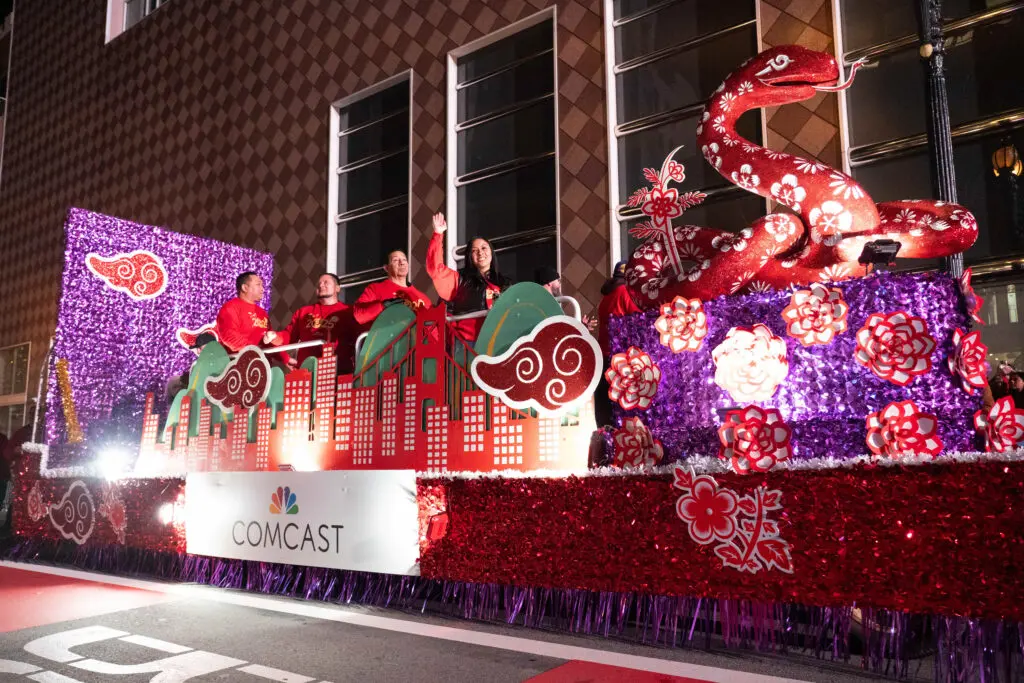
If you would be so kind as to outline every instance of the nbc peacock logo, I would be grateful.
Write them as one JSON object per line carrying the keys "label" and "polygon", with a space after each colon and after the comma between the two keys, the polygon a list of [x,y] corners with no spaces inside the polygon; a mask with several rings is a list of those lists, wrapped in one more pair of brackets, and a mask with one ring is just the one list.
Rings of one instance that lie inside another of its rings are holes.
{"label": "nbc peacock logo", "polygon": [[297,503],[297,497],[295,493],[291,491],[289,487],[278,487],[276,491],[272,495],[269,509],[272,514],[281,514],[283,510],[285,514],[292,515],[297,514],[299,510]]}

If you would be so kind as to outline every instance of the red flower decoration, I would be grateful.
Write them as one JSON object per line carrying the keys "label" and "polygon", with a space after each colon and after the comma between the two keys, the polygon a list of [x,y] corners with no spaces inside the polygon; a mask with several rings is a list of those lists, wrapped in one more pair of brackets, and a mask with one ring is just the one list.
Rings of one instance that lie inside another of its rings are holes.
{"label": "red flower decoration", "polygon": [[846,331],[848,306],[842,297],[842,293],[839,289],[827,287],[819,283],[814,283],[809,290],[798,290],[793,293],[790,303],[781,314],[787,325],[787,334],[797,340],[805,347],[830,343],[836,335]]}
{"label": "red flower decoration", "polygon": [[641,211],[645,214],[652,217],[656,222],[663,222],[682,215],[683,211],[678,202],[679,196],[678,191],[674,188],[663,189],[655,187],[646,195],[646,199],[641,206]]}
{"label": "red flower decoration", "polygon": [[708,544],[715,540],[730,541],[737,531],[736,520],[738,512],[738,496],[730,489],[720,489],[716,481],[708,476],[703,475],[695,478],[689,493],[677,499],[676,510],[679,517],[688,524],[689,534],[694,541],[701,544]]}
{"label": "red flower decoration", "polygon": [[908,454],[913,455],[934,457],[943,451],[943,443],[937,432],[937,418],[933,415],[922,413],[913,401],[908,400],[889,404],[881,411],[869,414],[866,419],[867,432],[866,443],[872,453],[879,456],[895,457]]}
{"label": "red flower decoration", "polygon": [[697,476],[678,465],[674,468],[673,487],[683,492],[676,502],[676,513],[687,525],[690,538],[699,544],[707,545],[717,541],[713,550],[724,566],[743,572],[757,573],[762,569],[793,573],[794,569],[789,543],[780,536],[779,523],[769,518],[769,512],[782,509],[780,490],[770,490],[763,486],[756,487],[751,494],[741,496],[731,489],[720,488],[715,479],[707,475]]}
{"label": "red flower decoration", "polygon": [[701,302],[697,299],[688,299],[678,296],[669,304],[662,304],[661,309],[661,314],[654,324],[655,329],[659,332],[659,340],[662,345],[667,347],[674,353],[679,353],[685,351],[696,351],[701,347],[704,339],[708,332],[707,319]]}
{"label": "red flower decoration", "polygon": [[657,391],[661,376],[660,369],[646,352],[632,345],[625,353],[617,353],[612,356],[609,369],[604,373],[609,385],[608,395],[610,399],[617,402],[624,410],[647,409]]}
{"label": "red flower decoration", "polygon": [[616,430],[613,435],[614,447],[614,464],[622,468],[652,466],[659,464],[663,458],[664,454],[662,443],[653,437],[648,429],[638,417],[624,419],[622,427]]}
{"label": "red flower decoration", "polygon": [[954,332],[953,338],[954,350],[948,361],[948,366],[952,374],[962,380],[961,385],[968,394],[973,394],[975,389],[983,391],[986,384],[986,379],[989,368],[986,359],[988,348],[981,342],[979,330],[966,334],[958,327]]}
{"label": "red flower decoration", "polygon": [[748,406],[740,410],[727,411],[723,425],[717,430],[720,441],[719,457],[730,462],[732,469],[739,474],[746,474],[752,471],[765,472],[769,470],[779,461],[787,460],[791,454],[790,444],[791,430],[785,423],[779,411],[775,409],[763,409],[756,406]]}
{"label": "red flower decoration", "polygon": [[967,310],[973,321],[980,325],[984,325],[984,321],[980,318],[978,314],[983,306],[984,300],[975,292],[971,283],[972,272],[970,268],[966,268],[959,279],[960,288],[966,304]]}
{"label": "red flower decoration", "polygon": [[679,184],[685,180],[685,173],[683,165],[673,160],[668,162],[666,169],[666,173],[669,178]]}
{"label": "red flower decoration", "polygon": [[28,516],[33,522],[37,522],[45,516],[48,512],[48,507],[43,504],[39,481],[37,480],[34,484],[29,493],[26,502],[26,511]]}
{"label": "red flower decoration", "polygon": [[903,310],[886,315],[876,313],[871,315],[857,334],[857,347],[855,358],[857,362],[867,368],[878,377],[900,386],[906,386],[916,377],[931,371],[930,355],[935,347],[935,340],[929,335],[926,321]]}
{"label": "red flower decoration", "polygon": [[984,432],[986,440],[986,451],[991,452],[1005,452],[1016,448],[1024,443],[1024,410],[1015,408],[1012,397],[1008,396],[997,400],[986,415],[981,411],[977,411],[974,416],[974,422],[976,427]]}
{"label": "red flower decoration", "polygon": [[125,540],[126,524],[127,524],[125,506],[118,493],[116,488],[112,486],[103,492],[103,501],[97,509],[100,515],[106,518],[114,531],[119,543],[124,544]]}
{"label": "red flower decoration", "polygon": [[773,396],[778,386],[788,375],[788,364],[786,344],[782,338],[775,336],[767,326],[759,323],[750,328],[738,327],[731,328],[723,342],[713,350],[712,354],[716,369],[714,381],[718,386],[727,391],[734,401],[745,403],[766,401]]}

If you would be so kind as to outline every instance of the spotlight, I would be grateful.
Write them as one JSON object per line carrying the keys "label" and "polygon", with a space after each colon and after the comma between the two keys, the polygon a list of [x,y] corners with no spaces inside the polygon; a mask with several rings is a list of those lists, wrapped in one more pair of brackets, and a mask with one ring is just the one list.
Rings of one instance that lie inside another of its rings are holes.
{"label": "spotlight", "polygon": [[108,480],[116,480],[124,477],[128,472],[130,457],[125,451],[117,448],[109,448],[100,452],[99,456],[95,462],[95,466],[100,476]]}
{"label": "spotlight", "polygon": [[862,252],[858,259],[858,262],[865,265],[891,265],[895,263],[895,259],[902,246],[900,242],[889,239],[881,239],[868,242],[865,244]]}
{"label": "spotlight", "polygon": [[165,503],[159,508],[158,515],[160,522],[166,525],[170,524],[174,519],[174,505],[171,503]]}

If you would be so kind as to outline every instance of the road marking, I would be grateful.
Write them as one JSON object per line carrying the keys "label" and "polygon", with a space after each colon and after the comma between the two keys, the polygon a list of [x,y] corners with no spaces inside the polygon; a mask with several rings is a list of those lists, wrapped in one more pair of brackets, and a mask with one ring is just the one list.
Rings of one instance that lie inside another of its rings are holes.
{"label": "road marking", "polygon": [[238,669],[239,671],[281,683],[308,683],[316,680],[315,678],[256,664],[254,664]]}
{"label": "road marking", "polygon": [[133,644],[171,654],[181,654],[192,650],[192,648],[145,636],[133,634],[119,639],[132,644]]}
{"label": "road marking", "polygon": [[137,588],[185,597],[370,628],[565,660],[576,660],[662,674],[702,679],[710,683],[806,683],[797,680],[694,664],[517,637],[347,611],[339,606],[323,606],[302,602],[281,600],[251,594],[183,584],[152,582],[62,568],[0,561],[1,566],[108,584]]}

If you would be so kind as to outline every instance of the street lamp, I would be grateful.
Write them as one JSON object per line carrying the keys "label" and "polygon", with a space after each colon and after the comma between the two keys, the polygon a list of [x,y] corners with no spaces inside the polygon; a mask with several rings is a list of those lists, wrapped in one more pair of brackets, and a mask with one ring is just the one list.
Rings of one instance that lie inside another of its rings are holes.
{"label": "street lamp", "polygon": [[1009,139],[1004,139],[1004,145],[995,151],[991,156],[993,171],[994,175],[998,177],[1011,176],[1020,176],[1024,170],[1024,161],[1021,160],[1019,152]]}
{"label": "street lamp", "polygon": [[1024,164],[1017,149],[1009,138],[1005,138],[1002,146],[993,153],[991,159],[993,172],[996,177],[1005,179],[1010,197],[1010,216],[1013,229],[1018,236],[1024,236],[1024,220],[1022,220],[1018,189],[1017,180],[1024,170]]}

